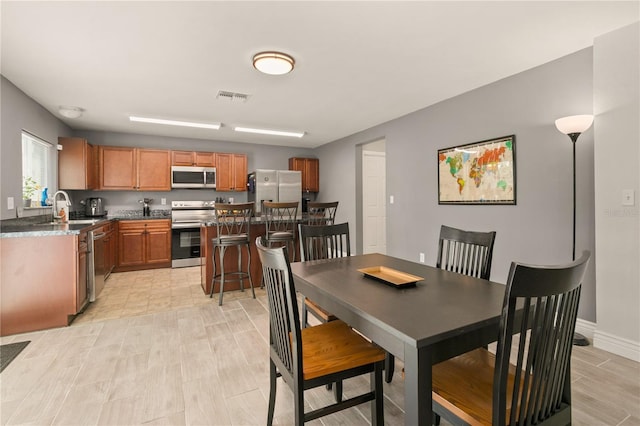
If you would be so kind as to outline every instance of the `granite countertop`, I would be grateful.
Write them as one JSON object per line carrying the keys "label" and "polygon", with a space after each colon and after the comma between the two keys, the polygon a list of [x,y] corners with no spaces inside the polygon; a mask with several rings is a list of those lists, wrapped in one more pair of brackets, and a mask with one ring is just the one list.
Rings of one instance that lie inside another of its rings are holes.
{"label": "granite countertop", "polygon": [[0,221],[0,238],[33,237],[48,236],[71,235],[78,235],[83,230],[99,224],[105,223],[110,220],[144,220],[171,219],[171,214],[170,210],[152,210],[152,216],[143,216],[141,210],[133,210],[129,211],[119,211],[104,217],[88,217],[72,212],[70,215],[71,218],[69,223],[51,224],[51,214],[25,218],[12,219]]}

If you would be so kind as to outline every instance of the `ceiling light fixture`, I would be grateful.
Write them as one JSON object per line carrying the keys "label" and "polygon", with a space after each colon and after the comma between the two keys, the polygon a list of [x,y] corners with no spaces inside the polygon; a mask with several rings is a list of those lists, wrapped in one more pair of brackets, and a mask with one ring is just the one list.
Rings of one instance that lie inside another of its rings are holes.
{"label": "ceiling light fixture", "polygon": [[266,74],[275,75],[281,75],[289,73],[293,70],[295,63],[294,58],[284,53],[271,51],[269,52],[261,52],[253,56],[253,66],[259,71]]}
{"label": "ceiling light fixture", "polygon": [[61,115],[67,118],[74,119],[78,118],[82,116],[84,110],[82,108],[73,106],[59,106],[58,110]]}
{"label": "ceiling light fixture", "polygon": [[279,136],[296,137],[300,138],[304,136],[306,132],[300,132],[284,131],[276,130],[262,129],[243,127],[234,127],[234,131],[241,132],[260,134]]}
{"label": "ceiling light fixture", "polygon": [[149,123],[154,124],[160,124],[178,126],[190,127],[210,129],[218,130],[221,126],[221,123],[202,123],[182,121],[161,119],[140,117],[134,116],[129,116],[130,121],[139,122]]}

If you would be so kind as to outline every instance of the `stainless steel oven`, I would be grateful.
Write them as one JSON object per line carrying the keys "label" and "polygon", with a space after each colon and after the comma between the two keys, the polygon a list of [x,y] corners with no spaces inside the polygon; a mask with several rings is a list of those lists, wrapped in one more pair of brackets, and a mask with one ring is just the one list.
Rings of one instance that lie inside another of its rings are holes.
{"label": "stainless steel oven", "polygon": [[172,201],[172,268],[202,265],[202,255],[200,251],[200,229],[203,224],[213,220],[214,215],[213,202],[203,201]]}

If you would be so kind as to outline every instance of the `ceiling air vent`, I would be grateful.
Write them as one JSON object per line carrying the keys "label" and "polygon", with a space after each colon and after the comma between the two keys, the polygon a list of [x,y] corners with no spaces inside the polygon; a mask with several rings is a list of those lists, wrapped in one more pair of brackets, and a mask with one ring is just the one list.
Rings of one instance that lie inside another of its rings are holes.
{"label": "ceiling air vent", "polygon": [[220,90],[215,98],[234,102],[245,102],[249,99],[249,95],[246,94],[227,91],[224,91]]}

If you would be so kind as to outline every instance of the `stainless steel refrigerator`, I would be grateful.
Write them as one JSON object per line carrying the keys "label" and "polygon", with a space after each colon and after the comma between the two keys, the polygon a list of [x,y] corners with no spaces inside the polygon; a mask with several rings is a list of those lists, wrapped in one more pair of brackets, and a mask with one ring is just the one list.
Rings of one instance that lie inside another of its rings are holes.
{"label": "stainless steel refrigerator", "polygon": [[262,201],[285,202],[298,202],[298,215],[300,216],[302,212],[302,207],[301,203],[302,195],[301,171],[277,170],[258,169],[248,175],[249,192],[248,193],[248,201],[254,202],[254,209],[256,214],[262,213]]}

